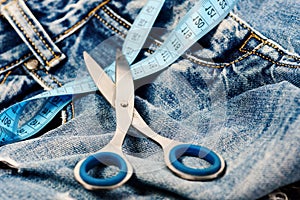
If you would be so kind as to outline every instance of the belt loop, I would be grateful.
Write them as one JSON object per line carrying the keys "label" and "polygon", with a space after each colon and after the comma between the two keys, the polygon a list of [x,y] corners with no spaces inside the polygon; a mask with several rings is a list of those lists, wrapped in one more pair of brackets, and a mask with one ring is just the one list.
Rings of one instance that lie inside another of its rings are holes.
{"label": "belt loop", "polygon": [[65,56],[60,50],[54,43],[46,32],[42,26],[29,9],[26,5],[23,0],[1,0],[0,5],[1,13],[9,22],[18,34],[27,45],[41,64],[45,66],[47,70],[59,64],[65,57]]}

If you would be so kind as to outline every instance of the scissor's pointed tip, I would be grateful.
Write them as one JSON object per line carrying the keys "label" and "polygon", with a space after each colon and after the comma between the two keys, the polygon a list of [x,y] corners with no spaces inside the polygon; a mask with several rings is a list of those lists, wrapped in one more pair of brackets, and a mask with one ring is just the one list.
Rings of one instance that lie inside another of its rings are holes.
{"label": "scissor's pointed tip", "polygon": [[88,69],[90,66],[90,65],[95,64],[95,61],[90,54],[85,51],[83,53],[85,63]]}
{"label": "scissor's pointed tip", "polygon": [[84,59],[88,59],[90,56],[85,50],[83,53]]}

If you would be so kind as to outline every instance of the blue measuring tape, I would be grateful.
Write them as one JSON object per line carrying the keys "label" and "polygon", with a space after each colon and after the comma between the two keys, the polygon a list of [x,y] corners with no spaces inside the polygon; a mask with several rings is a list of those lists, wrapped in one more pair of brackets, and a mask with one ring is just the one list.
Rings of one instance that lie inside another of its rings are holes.
{"label": "blue measuring tape", "polygon": [[[170,34],[166,40],[153,54],[131,66],[133,78],[136,80],[150,75],[164,69],[177,60],[186,50],[223,20],[237,2],[237,0],[201,0],[182,18],[177,26]],[[49,123],[62,108],[72,101],[72,95],[91,92],[98,90],[90,76],[83,79],[66,84],[62,87],[50,90],[11,106],[0,113],[0,145],[11,143],[23,140],[36,134]],[[125,39],[122,50],[128,61],[131,64],[137,56],[146,40],[153,25],[164,3],[164,0],[148,0],[146,4],[140,12],[134,22]],[[19,128],[18,125],[20,116],[25,107],[30,101],[42,98],[47,98],[44,104],[37,114]],[[114,63],[104,69],[111,77],[114,81]]]}

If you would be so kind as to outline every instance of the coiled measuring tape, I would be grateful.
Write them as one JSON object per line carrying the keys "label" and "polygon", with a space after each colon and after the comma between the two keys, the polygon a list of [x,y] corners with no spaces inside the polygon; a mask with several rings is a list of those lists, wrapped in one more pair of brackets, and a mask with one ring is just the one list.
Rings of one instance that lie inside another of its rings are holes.
{"label": "coiled measuring tape", "polygon": [[[201,0],[182,18],[177,26],[170,34],[166,40],[153,54],[131,66],[133,79],[140,79],[164,69],[175,61],[190,47],[197,41],[223,20],[238,0]],[[97,89],[93,81],[89,76],[83,79],[75,82],[70,82],[62,87],[50,90],[11,106],[0,114],[0,145],[11,143],[23,140],[36,134],[52,120],[58,112],[72,100],[72,95],[96,91]],[[140,12],[134,22],[125,39],[122,50],[130,64],[132,63],[140,51],[164,3],[164,0],[148,0],[146,4]],[[25,107],[30,101],[42,98],[47,98],[41,109],[26,123],[19,127],[18,126],[20,116]],[[114,80],[114,63],[104,69]]]}

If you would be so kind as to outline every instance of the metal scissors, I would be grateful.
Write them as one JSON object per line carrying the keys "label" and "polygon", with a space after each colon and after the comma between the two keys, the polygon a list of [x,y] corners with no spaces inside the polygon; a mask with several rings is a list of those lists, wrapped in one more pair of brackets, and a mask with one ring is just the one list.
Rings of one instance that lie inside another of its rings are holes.
{"label": "metal scissors", "polygon": [[[84,52],[84,59],[90,74],[101,93],[106,99],[116,110],[116,129],[115,134],[109,143],[99,151],[78,162],[74,170],[74,174],[77,181],[82,184],[85,188],[90,190],[105,189],[112,189],[120,186],[130,179],[134,171],[132,166],[125,156],[122,151],[122,145],[128,130],[131,125],[144,135],[158,143],[162,147],[164,154],[164,160],[167,167],[174,173],[183,179],[192,180],[210,180],[216,178],[222,174],[225,168],[225,162],[221,156],[209,149],[204,147],[192,144],[188,144],[175,141],[162,136],[154,132],[146,123],[134,107],[134,84],[129,65],[124,55],[119,51],[117,51],[116,64],[116,79],[115,84],[104,71],[88,53]],[[108,178],[95,178],[88,173],[90,170],[100,166],[118,166],[119,172],[115,175]],[[184,165],[179,158],[184,156],[198,157],[210,163],[210,166],[206,168],[192,168]]]}

